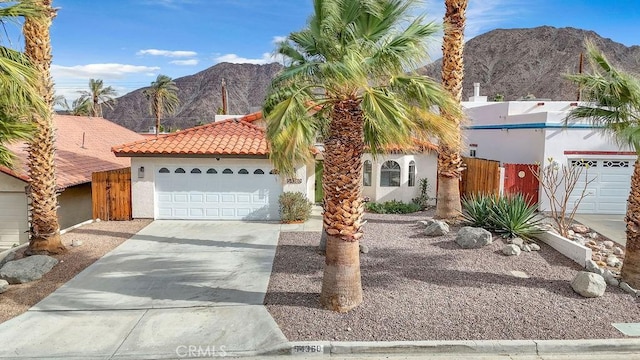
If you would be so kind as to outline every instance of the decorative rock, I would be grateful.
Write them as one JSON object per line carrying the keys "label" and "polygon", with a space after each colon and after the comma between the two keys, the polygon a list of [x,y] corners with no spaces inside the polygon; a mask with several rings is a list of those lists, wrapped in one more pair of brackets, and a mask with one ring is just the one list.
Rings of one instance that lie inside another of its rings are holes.
{"label": "decorative rock", "polygon": [[11,284],[17,284],[24,283],[40,279],[43,275],[51,270],[58,262],[58,260],[52,257],[44,255],[36,255],[9,262],[0,269],[0,279],[3,279],[7,281]]}
{"label": "decorative rock", "polygon": [[622,290],[633,295],[636,295],[637,297],[638,293],[637,290],[632,288],[630,285],[625,282],[620,282],[620,284],[619,285]]}
{"label": "decorative rock", "polygon": [[9,284],[6,280],[0,280],[0,294],[8,290]]}
{"label": "decorative rock", "polygon": [[622,263],[615,255],[611,255],[606,258],[606,262],[607,266],[616,267],[621,266],[622,264]]}
{"label": "decorative rock", "polygon": [[9,252],[1,261],[0,259],[0,269],[8,262],[14,260],[16,255],[14,250],[13,252]]}
{"label": "decorative rock", "polygon": [[535,243],[532,243],[528,245],[531,251],[540,251],[540,249],[541,249],[539,245]]}
{"label": "decorative rock", "polygon": [[592,239],[597,239],[599,237],[598,233],[594,232],[592,232],[588,234],[588,237]]}
{"label": "decorative rock", "polygon": [[587,260],[586,263],[586,270],[589,272],[597,274],[602,276],[604,274],[604,270],[598,266],[598,265],[595,261],[591,260]]}
{"label": "decorative rock", "polygon": [[449,226],[446,222],[437,220],[434,220],[434,222],[426,228],[424,232],[426,236],[440,236],[445,235],[449,233]]}
{"label": "decorative rock", "polygon": [[587,244],[587,245],[592,246],[596,246],[598,245],[595,241],[591,240],[589,240]]}
{"label": "decorative rock", "polygon": [[622,255],[624,254],[624,250],[619,247],[614,247],[613,250],[613,254],[618,255]]}
{"label": "decorative rock", "polygon": [[360,253],[367,254],[369,251],[369,249],[367,245],[361,244],[360,243],[359,248]]}
{"label": "decorative rock", "polygon": [[607,266],[606,262],[602,261],[598,261],[596,262],[598,266],[602,267],[606,267]]}
{"label": "decorative rock", "polygon": [[577,293],[584,297],[592,298],[593,297],[599,297],[603,295],[606,289],[607,284],[602,276],[600,275],[584,271],[580,271],[574,278],[571,283],[572,289]]}
{"label": "decorative rock", "polygon": [[589,232],[590,230],[587,226],[580,224],[572,224],[571,226],[571,230],[576,233],[581,234],[585,234]]}
{"label": "decorative rock", "polygon": [[82,241],[78,239],[74,239],[73,241],[72,239],[72,242],[71,246],[73,247],[77,247],[82,245],[83,243]]}
{"label": "decorative rock", "polygon": [[586,246],[585,239],[581,237],[578,237],[573,240],[573,241],[583,246]]}
{"label": "decorative rock", "polygon": [[617,286],[619,286],[619,281],[613,274],[610,270],[605,270],[603,276],[605,280],[608,285]]}
{"label": "decorative rock", "polygon": [[524,249],[523,248],[525,244],[524,240],[522,238],[516,237],[511,240],[511,244],[517,245],[520,249]]}
{"label": "decorative rock", "polygon": [[567,235],[569,238],[573,238],[576,234],[573,230],[568,230]]}
{"label": "decorative rock", "polygon": [[508,244],[503,247],[502,251],[504,255],[511,256],[515,255],[516,256],[520,255],[521,251],[520,247],[514,244]]}
{"label": "decorative rock", "polygon": [[530,246],[529,245],[525,245],[522,247],[522,251],[526,252],[530,252],[531,250]]}
{"label": "decorative rock", "polygon": [[466,226],[461,228],[458,232],[456,237],[455,242],[463,248],[480,248],[486,245],[491,244],[493,240],[492,235],[490,232],[482,228],[477,228]]}
{"label": "decorative rock", "polygon": [[427,218],[424,220],[418,221],[418,224],[420,224],[426,227],[427,227],[434,223],[435,220],[431,218]]}
{"label": "decorative rock", "polygon": [[613,248],[614,244],[613,241],[606,240],[608,241],[604,241],[603,244],[606,248],[610,249]]}

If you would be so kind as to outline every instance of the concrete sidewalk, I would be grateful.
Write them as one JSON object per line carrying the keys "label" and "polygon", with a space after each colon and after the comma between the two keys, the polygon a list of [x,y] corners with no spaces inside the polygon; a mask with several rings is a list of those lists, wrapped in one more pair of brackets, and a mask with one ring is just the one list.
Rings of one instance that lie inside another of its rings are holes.
{"label": "concrete sidewalk", "polygon": [[626,243],[626,224],[624,221],[625,214],[615,215],[585,214],[576,214],[573,219],[590,228],[594,231],[624,246]]}
{"label": "concrete sidewalk", "polygon": [[219,355],[249,355],[283,346],[287,340],[263,305],[279,235],[280,224],[236,222],[156,221],[105,256],[25,313],[0,325],[0,358],[71,358],[96,359],[179,358],[190,349],[202,348]]}

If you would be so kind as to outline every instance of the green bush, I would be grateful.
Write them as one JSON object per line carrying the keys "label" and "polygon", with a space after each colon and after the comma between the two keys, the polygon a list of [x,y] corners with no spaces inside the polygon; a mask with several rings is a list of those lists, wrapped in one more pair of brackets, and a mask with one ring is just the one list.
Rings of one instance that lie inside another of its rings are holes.
{"label": "green bush", "polygon": [[428,209],[431,205],[430,203],[432,199],[429,195],[430,190],[431,186],[427,178],[421,178],[419,181],[419,193],[418,197],[412,199],[412,202],[418,205],[422,209]]}
{"label": "green bush", "polygon": [[282,223],[296,222],[308,220],[311,214],[312,204],[302,192],[283,192],[279,198],[279,209]]}
{"label": "green bush", "polygon": [[537,205],[530,206],[527,202],[526,198],[521,194],[501,196],[479,194],[470,196],[463,199],[462,203],[463,211],[463,218],[468,225],[476,227],[481,227],[494,232],[500,234],[504,237],[520,237],[525,239],[529,239],[540,232],[540,220],[536,218],[536,211]]}
{"label": "green bush", "polygon": [[405,203],[401,201],[392,200],[382,203],[370,202],[366,204],[366,210],[370,212],[382,214],[403,214],[416,212],[422,209],[419,204],[411,203]]}

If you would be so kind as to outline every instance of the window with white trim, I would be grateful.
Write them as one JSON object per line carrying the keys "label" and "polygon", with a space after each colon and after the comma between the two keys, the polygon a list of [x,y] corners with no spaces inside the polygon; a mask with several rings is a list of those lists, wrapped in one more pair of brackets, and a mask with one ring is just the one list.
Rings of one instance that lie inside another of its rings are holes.
{"label": "window with white trim", "polygon": [[363,168],[363,185],[366,186],[371,186],[372,184],[372,162],[368,160],[367,159],[364,163]]}
{"label": "window with white trim", "polygon": [[409,187],[413,187],[415,186],[416,172],[415,161],[410,161],[408,171],[408,185]]}
{"label": "window with white trim", "polygon": [[401,167],[396,161],[390,160],[382,164],[381,168],[380,177],[380,187],[400,187]]}

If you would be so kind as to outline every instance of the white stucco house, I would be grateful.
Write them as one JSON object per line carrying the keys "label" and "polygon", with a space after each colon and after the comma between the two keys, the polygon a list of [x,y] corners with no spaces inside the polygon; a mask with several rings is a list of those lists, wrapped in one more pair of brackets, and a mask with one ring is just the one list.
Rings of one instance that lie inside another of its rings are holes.
{"label": "white stucco house", "polygon": [[[279,220],[279,195],[283,192],[301,192],[314,203],[316,188],[322,185],[316,177],[316,163],[299,166],[293,178],[284,178],[275,171],[269,159],[269,147],[265,136],[264,123],[261,111],[242,116],[217,116],[213,123],[113,147],[114,154],[118,157],[131,158],[132,178],[132,214],[134,218],[219,220]],[[390,148],[387,154],[374,157],[369,154],[364,155],[364,190],[363,195],[376,202],[395,200],[409,202],[418,195],[418,180],[426,177],[435,188],[436,177],[436,146],[430,143],[417,143],[409,145]],[[322,162],[321,150],[313,149],[316,155],[316,162]]]}
{"label": "white stucco house", "polygon": [[[635,152],[620,146],[610,137],[584,120],[566,122],[569,111],[577,106],[578,102],[539,100],[525,101],[487,102],[485,97],[478,96],[479,90],[476,86],[475,96],[463,104],[470,121],[463,134],[468,144],[467,156],[499,161],[503,163],[528,164],[545,164],[551,158],[560,165],[585,167],[589,179],[596,178],[588,187],[589,194],[578,207],[577,213],[608,214],[624,214],[626,210],[626,201],[629,194],[631,177],[636,156]],[[540,188],[540,210],[548,210],[549,201]],[[579,182],[570,201],[571,206],[581,190]]]}
{"label": "white stucco house", "polygon": [[[55,152],[56,187],[59,194],[58,218],[61,230],[92,218],[92,196],[91,181],[92,173],[129,167],[130,163],[128,158],[116,158],[110,149],[113,145],[122,141],[134,141],[144,138],[134,132],[105,119],[92,117],[55,115],[53,121],[56,131]],[[0,167],[0,251],[28,241],[29,220],[28,197],[26,190],[30,180],[27,165],[27,144],[22,142],[8,144],[8,148],[16,155],[16,165],[12,168]]]}

